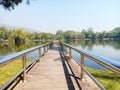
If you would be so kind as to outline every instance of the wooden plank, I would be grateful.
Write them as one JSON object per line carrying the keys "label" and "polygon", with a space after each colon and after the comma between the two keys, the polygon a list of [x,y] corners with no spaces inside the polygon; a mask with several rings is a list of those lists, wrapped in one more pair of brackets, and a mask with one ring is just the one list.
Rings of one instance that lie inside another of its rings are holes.
{"label": "wooden plank", "polygon": [[[46,53],[35,66],[31,69],[27,76],[27,82],[25,83],[20,82],[14,89],[15,90],[99,90],[99,89],[95,84],[89,77],[85,75],[83,80],[80,79],[80,66],[74,62],[75,61],[71,59],[68,63],[67,63],[62,53],[61,52],[59,47],[55,46],[53,46],[53,48]],[[72,67],[72,71],[71,69]]]}
{"label": "wooden plank", "polygon": [[27,82],[23,84],[22,82],[15,87],[14,89],[17,90],[35,90],[33,89],[37,90],[35,89],[42,90],[67,90],[68,88],[66,81],[66,80],[63,68],[62,63],[61,57],[59,53],[59,48],[57,47],[55,47],[51,50],[47,50],[49,51],[45,54],[46,55],[42,57],[39,63],[36,64],[30,71],[27,76]]}

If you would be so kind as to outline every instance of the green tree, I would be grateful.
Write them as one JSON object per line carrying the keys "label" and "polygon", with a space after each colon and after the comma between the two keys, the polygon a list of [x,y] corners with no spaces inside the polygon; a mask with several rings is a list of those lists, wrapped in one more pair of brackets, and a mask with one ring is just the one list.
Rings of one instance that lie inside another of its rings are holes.
{"label": "green tree", "polygon": [[64,34],[63,30],[58,30],[56,33],[56,37],[55,38],[61,41],[64,41]]}
{"label": "green tree", "polygon": [[79,34],[78,38],[82,40],[85,39],[85,34],[83,33],[79,33]]}
{"label": "green tree", "polygon": [[87,35],[89,36],[86,36],[90,39],[95,39],[94,34],[94,32],[92,28],[93,27],[89,27],[87,31]]}
{"label": "green tree", "polygon": [[95,39],[99,39],[99,33],[97,31],[95,34]]}
{"label": "green tree", "polygon": [[48,41],[52,41],[54,39],[54,35],[50,33],[47,33],[47,39]]}
{"label": "green tree", "polygon": [[113,38],[120,39],[120,27],[115,28],[112,32],[113,36]]}
{"label": "green tree", "polygon": [[17,44],[20,43],[25,43],[25,39],[27,38],[26,35],[27,37],[26,33],[26,31],[25,33],[22,29],[18,28],[20,29],[17,29],[13,31],[15,43]]}
{"label": "green tree", "polygon": [[103,38],[106,38],[106,31],[104,31],[102,32]]}
{"label": "green tree", "polygon": [[85,40],[88,36],[87,32],[84,28],[81,32],[81,34],[84,34],[85,38]]}
{"label": "green tree", "polygon": [[[10,10],[15,8],[15,6],[20,4],[23,0],[0,0],[0,5],[1,5],[6,9]],[[29,0],[26,0],[26,4],[30,4]]]}
{"label": "green tree", "polygon": [[7,40],[9,37],[9,30],[4,27],[0,27],[0,41],[3,40]]}

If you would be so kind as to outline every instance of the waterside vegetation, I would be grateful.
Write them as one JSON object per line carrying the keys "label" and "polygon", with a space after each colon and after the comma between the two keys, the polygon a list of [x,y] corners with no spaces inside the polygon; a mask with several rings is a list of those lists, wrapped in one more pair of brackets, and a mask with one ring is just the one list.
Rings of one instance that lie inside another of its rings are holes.
{"label": "waterside vegetation", "polygon": [[[120,86],[119,84],[120,82],[120,76],[118,76],[112,73],[112,72],[100,70],[96,70],[91,68],[86,67],[86,68],[99,82],[108,90],[119,90]],[[17,60],[15,61],[14,61],[4,66],[0,67],[0,87],[3,85],[11,78],[21,70],[23,66],[22,65],[22,60]],[[32,61],[28,60],[27,63],[29,63]]]}
{"label": "waterside vegetation", "polygon": [[45,40],[49,41],[53,40],[54,36],[54,35],[50,33],[40,32],[35,32],[31,33],[33,32],[29,33],[31,32],[26,32],[22,29],[20,28],[12,30],[8,29],[4,27],[0,27],[0,43],[8,43],[9,41],[13,41],[17,44],[18,43],[25,43],[26,40],[32,40],[45,41]]}
{"label": "waterside vegetation", "polygon": [[80,31],[82,32],[77,32],[73,30],[69,30],[64,32],[63,30],[58,30],[56,33],[56,38],[62,41],[65,40],[120,40],[120,27],[116,27],[116,28],[108,32],[105,31],[101,32],[93,32],[95,31],[91,28],[93,27],[91,27],[86,30],[84,29]]}
{"label": "waterside vegetation", "polygon": [[[21,63],[23,63],[21,59],[17,59],[19,60],[16,60],[4,66],[0,67],[0,87],[3,85],[15,75],[23,68],[23,64]],[[27,60],[27,64],[31,62],[31,60]]]}
{"label": "waterside vegetation", "polygon": [[0,27],[0,43],[4,42],[5,43],[6,43],[11,40],[12,40],[16,43],[23,43],[27,40],[32,40],[43,41],[47,40],[48,41],[52,41],[53,39],[57,39],[61,41],[68,40],[120,40],[120,27],[116,27],[116,28],[108,32],[105,31],[101,32],[93,32],[95,31],[91,28],[93,27],[91,27],[86,30],[84,29],[80,31],[82,32],[77,32],[73,30],[69,30],[64,32],[63,30],[58,30],[56,33],[56,34],[41,32],[26,32],[22,29],[20,28],[12,30],[8,29],[4,27]]}
{"label": "waterside vegetation", "polygon": [[[56,33],[56,35],[50,33],[38,32],[26,32],[22,29],[18,28],[20,29],[11,30],[7,29],[4,27],[0,27],[0,42],[2,46],[3,42],[5,44],[9,43],[9,46],[13,46],[14,45],[10,44],[12,40],[15,44],[20,43],[18,42],[24,43],[28,40],[37,41],[46,41],[44,40],[52,41],[53,39],[57,39],[61,41],[68,40],[81,40],[85,42],[81,43],[81,46],[84,47],[86,46],[86,43],[90,43],[89,44],[92,48],[93,44],[93,43],[98,44],[105,44],[107,41],[103,43],[97,41],[100,40],[120,40],[120,27],[118,27],[111,31],[107,32],[94,32],[92,28],[90,28],[87,30],[82,30],[81,32],[77,32],[70,30],[65,32],[62,30],[58,30]],[[98,70],[96,70],[88,68],[88,71],[91,72],[91,73],[104,87],[109,90],[119,90],[120,86],[119,85],[120,81],[120,77],[110,72]],[[0,86],[1,86],[17,73],[21,68],[22,70],[22,60],[18,60],[2,67],[0,67]],[[116,45],[114,41],[110,43],[109,44],[109,45],[114,44],[117,49],[120,47]],[[97,40],[94,42],[90,41],[92,40]],[[21,46],[21,48],[26,48],[22,46]],[[76,42],[72,43],[75,44]],[[17,51],[19,51],[18,49]],[[3,52],[2,50],[1,52]],[[4,77],[4,81],[3,79]],[[20,47],[19,48],[20,50]]]}
{"label": "waterside vegetation", "polygon": [[87,69],[99,82],[108,90],[119,90],[120,88],[120,84],[119,86],[120,82],[120,76],[118,76],[115,74],[109,71],[99,70],[97,70],[90,68],[87,67]]}

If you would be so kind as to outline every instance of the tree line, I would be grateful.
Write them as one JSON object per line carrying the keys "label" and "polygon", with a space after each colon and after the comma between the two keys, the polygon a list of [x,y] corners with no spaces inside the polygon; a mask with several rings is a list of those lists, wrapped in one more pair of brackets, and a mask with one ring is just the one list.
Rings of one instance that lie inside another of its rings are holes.
{"label": "tree line", "polygon": [[105,32],[107,31],[99,32],[94,32],[94,31],[91,27],[86,30],[84,28],[81,32],[77,32],[72,30],[65,31],[65,32],[62,30],[58,30],[56,33],[56,39],[61,40],[59,41],[68,40],[78,40],[76,39],[83,40],[112,40],[117,39],[115,40],[120,40],[120,27],[118,27],[114,29],[111,31]]}
{"label": "tree line", "polygon": [[26,39],[27,41],[28,39],[31,40],[42,40],[43,41],[48,40],[50,40],[48,41],[53,40],[54,36],[54,35],[50,33],[40,32],[26,32],[22,29],[18,28],[19,29],[10,30],[4,27],[0,27],[0,42],[6,42],[10,40],[14,40],[16,44],[17,43],[24,43]]}
{"label": "tree line", "polygon": [[44,40],[52,41],[54,39],[61,40],[59,41],[70,40],[112,40],[117,39],[115,40],[120,40],[120,27],[118,27],[112,30],[113,31],[105,32],[107,31],[99,32],[94,32],[94,31],[91,27],[86,30],[84,29],[80,32],[75,31],[71,30],[65,31],[65,32],[62,30],[58,30],[55,35],[51,33],[39,32],[26,32],[22,29],[18,28],[19,29],[10,30],[4,27],[0,27],[0,42],[3,42],[11,40],[11,39],[15,41],[15,43],[24,43],[26,39],[33,40],[46,41]]}

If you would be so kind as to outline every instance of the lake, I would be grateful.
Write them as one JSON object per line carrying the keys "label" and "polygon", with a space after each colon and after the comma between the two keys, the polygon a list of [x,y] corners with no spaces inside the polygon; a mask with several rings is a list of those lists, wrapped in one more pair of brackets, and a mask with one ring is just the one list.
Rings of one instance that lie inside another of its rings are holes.
{"label": "lake", "polygon": [[[77,49],[82,50],[88,51],[94,53],[94,54],[109,58],[114,60],[120,63],[120,41],[114,40],[115,41],[111,40],[107,40],[99,41],[100,40],[93,41],[87,40],[83,41],[77,40],[79,41],[67,41],[65,42],[76,47]],[[86,58],[85,59],[85,65],[89,67],[91,67],[95,69],[103,69],[101,70],[106,69],[101,66]],[[74,54],[73,52],[73,57],[74,55],[76,59],[79,63],[80,61],[78,57],[80,56]]]}
{"label": "lake", "polygon": [[28,49],[32,47],[33,47],[46,43],[42,41],[27,41],[26,43],[22,43],[21,45],[21,43],[15,44],[13,42],[9,42],[9,44],[4,44],[6,43],[0,44],[0,58],[2,58],[10,54],[12,54],[23,50]]}
{"label": "lake", "polygon": [[[98,41],[85,41],[75,40],[73,41],[68,41],[64,42],[74,46],[80,50],[85,50],[101,56],[103,56],[114,60],[118,62],[120,62],[120,41],[117,41],[113,40],[115,41],[111,40],[101,41],[96,40]],[[12,43],[6,44],[0,44],[0,58],[2,58],[6,56],[7,55],[21,51],[26,49],[40,45],[46,42],[34,41],[29,41],[23,44],[16,44]],[[93,62],[91,60],[85,59],[85,65],[91,67],[95,69],[104,69],[104,68]],[[73,54],[75,57],[76,59],[77,57],[77,61],[80,62],[79,58],[78,58],[77,54],[73,53]]]}

